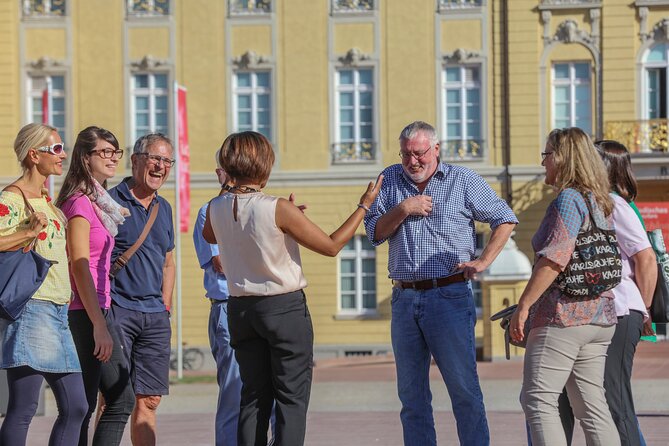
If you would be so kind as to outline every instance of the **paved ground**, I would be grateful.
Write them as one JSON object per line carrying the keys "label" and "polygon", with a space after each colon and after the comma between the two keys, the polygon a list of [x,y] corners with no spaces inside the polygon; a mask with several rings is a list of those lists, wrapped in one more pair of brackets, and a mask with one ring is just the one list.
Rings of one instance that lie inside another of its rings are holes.
{"label": "paved ground", "polygon": [[[392,357],[377,357],[319,361],[316,365],[308,423],[307,446],[359,446],[376,445],[393,446],[402,444],[398,402],[395,390],[395,375]],[[212,383],[173,384],[170,396],[165,398],[160,408],[158,421],[159,439],[158,444],[162,446],[183,445],[195,446],[213,444],[213,421],[215,406],[216,385]],[[649,446],[669,445],[669,341],[656,344],[643,343],[638,350],[634,372],[634,388],[636,405],[640,423]],[[522,371],[522,360],[478,364],[489,421],[493,445],[508,446],[525,445],[524,419],[518,401]],[[437,371],[433,368],[431,372],[436,424],[440,445],[457,445],[455,428],[447,393]],[[56,412],[52,397],[47,390],[46,416],[35,418],[31,426],[28,445],[47,445],[49,432]],[[578,428],[574,446],[586,444]],[[122,445],[130,445],[128,434]]]}

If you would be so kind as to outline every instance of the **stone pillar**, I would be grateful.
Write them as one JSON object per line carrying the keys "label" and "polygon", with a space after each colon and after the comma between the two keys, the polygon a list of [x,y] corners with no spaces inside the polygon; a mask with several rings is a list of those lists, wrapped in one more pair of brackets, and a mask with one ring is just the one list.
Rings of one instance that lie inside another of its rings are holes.
{"label": "stone pillar", "polygon": [[[531,274],[532,268],[529,259],[518,248],[514,240],[511,237],[497,258],[481,278],[483,315],[482,321],[483,329],[483,351],[482,358],[486,361],[505,359],[504,335],[498,321],[490,322],[491,315],[509,306],[517,303],[524,289]],[[512,346],[510,352],[512,357],[524,355],[524,349]]]}

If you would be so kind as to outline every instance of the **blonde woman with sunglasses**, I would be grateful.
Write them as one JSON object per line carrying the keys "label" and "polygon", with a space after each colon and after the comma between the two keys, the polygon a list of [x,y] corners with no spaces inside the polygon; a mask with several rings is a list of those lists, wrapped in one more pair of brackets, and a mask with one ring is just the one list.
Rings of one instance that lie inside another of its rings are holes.
{"label": "blonde woman with sunglasses", "polygon": [[[88,407],[85,396],[80,364],[68,323],[68,306],[71,294],[66,251],[65,217],[53,204],[43,185],[50,175],[62,175],[65,156],[63,143],[55,128],[40,124],[28,124],[19,131],[14,144],[15,153],[23,171],[22,176],[0,193],[0,252],[26,245],[36,238],[35,251],[56,263],[50,269],[43,283],[28,302],[22,314],[16,321],[0,320],[1,353],[0,368],[7,369],[9,396],[7,414],[0,430],[0,445],[25,446],[29,426],[37,406],[42,383],[45,378],[55,395],[59,414],[53,427],[49,442],[50,446],[69,446],[77,443],[81,424]],[[22,192],[36,212],[27,217]]]}

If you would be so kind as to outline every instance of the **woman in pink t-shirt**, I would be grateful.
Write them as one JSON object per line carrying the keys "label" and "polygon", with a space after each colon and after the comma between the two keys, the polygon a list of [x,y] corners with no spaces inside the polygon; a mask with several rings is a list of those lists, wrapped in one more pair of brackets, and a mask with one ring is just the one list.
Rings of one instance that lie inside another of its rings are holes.
{"label": "woman in pink t-shirt", "polygon": [[[68,219],[67,246],[73,295],[69,310],[69,322],[81,365],[89,409],[81,429],[79,445],[87,445],[89,419],[96,406],[98,389],[100,388],[106,401],[124,398],[134,402],[131,388],[116,389],[113,383],[101,383],[101,366],[116,355],[123,356],[118,339],[108,327],[106,316],[110,305],[110,283],[109,278],[110,258],[118,225],[122,223],[128,211],[117,204],[106,192],[107,179],[113,177],[123,153],[115,136],[110,131],[92,126],[80,131],[73,149],[70,168],[66,176],[56,203]],[[92,444],[118,445],[133,404],[127,403],[127,411],[121,414],[104,413],[100,419]],[[119,371],[119,375],[129,373],[126,369]]]}

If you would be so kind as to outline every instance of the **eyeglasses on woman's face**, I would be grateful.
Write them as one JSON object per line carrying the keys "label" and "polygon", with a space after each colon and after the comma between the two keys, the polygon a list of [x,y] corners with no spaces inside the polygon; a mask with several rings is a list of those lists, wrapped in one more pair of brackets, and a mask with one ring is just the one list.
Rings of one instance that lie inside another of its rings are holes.
{"label": "eyeglasses on woman's face", "polygon": [[555,152],[551,151],[543,151],[545,152],[541,152],[542,162],[544,162],[548,156],[552,155]]}
{"label": "eyeglasses on woman's face", "polygon": [[35,149],[37,151],[51,154],[57,156],[61,155],[64,151],[64,144],[62,143],[54,143],[54,144],[47,146],[40,147]]}
{"label": "eyeglasses on woman's face", "polygon": [[97,153],[101,158],[106,159],[110,159],[114,157],[117,159],[121,159],[124,153],[124,150],[119,148],[117,149],[106,148],[104,149],[94,150],[89,153]]}
{"label": "eyeglasses on woman's face", "polygon": [[146,156],[148,162],[155,165],[159,165],[161,163],[166,167],[170,168],[174,165],[175,159],[165,157],[158,155],[151,154],[143,152],[136,155]]}

